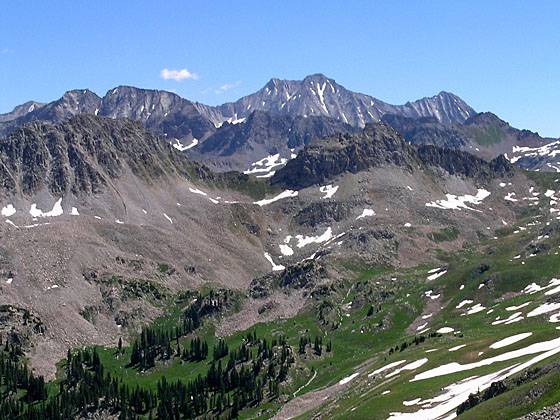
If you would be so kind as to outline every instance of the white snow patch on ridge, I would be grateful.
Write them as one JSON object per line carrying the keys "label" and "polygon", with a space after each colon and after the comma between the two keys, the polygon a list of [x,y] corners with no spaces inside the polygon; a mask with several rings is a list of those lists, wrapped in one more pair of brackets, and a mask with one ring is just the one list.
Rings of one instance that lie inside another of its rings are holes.
{"label": "white snow patch on ridge", "polygon": [[465,209],[479,211],[468,206],[466,204],[478,205],[486,198],[490,195],[490,192],[484,189],[478,189],[477,194],[473,196],[474,195],[468,195],[459,196],[451,194],[446,194],[446,199],[438,200],[434,202],[426,203],[426,207],[432,207],[442,209],[452,209],[456,210]]}
{"label": "white snow patch on ridge", "polygon": [[532,311],[527,314],[527,317],[533,317],[547,313],[560,309],[560,303],[554,302],[550,303],[545,303],[532,310]]}
{"label": "white snow patch on ridge", "polygon": [[391,369],[400,365],[406,362],[406,360],[398,360],[400,361],[393,362],[386,365],[380,368],[375,370],[369,374],[368,373],[368,377],[370,377]]}
{"label": "white snow patch on ridge", "polygon": [[361,218],[367,217],[371,217],[375,215],[375,211],[372,209],[365,209],[361,212],[363,213],[357,217],[356,216],[356,220],[360,219]]}
{"label": "white snow patch on ridge", "polygon": [[297,247],[301,248],[312,243],[322,243],[327,241],[332,238],[332,230],[329,226],[324,233],[318,236],[310,236],[296,235],[296,239],[298,240]]}
{"label": "white snow patch on ridge", "polygon": [[9,217],[15,214],[16,212],[16,210],[12,204],[8,204],[8,205],[2,208],[1,213],[2,216]]}
{"label": "white snow patch on ridge", "polygon": [[450,333],[454,331],[454,328],[448,327],[443,327],[439,329],[435,332],[442,334]]}
{"label": "white snow patch on ridge", "polygon": [[448,271],[444,269],[431,275],[427,277],[427,280],[430,281],[434,280],[446,274],[447,272]]}
{"label": "white snow patch on ridge", "polygon": [[560,350],[560,337],[552,340],[532,344],[523,348],[500,354],[477,362],[462,364],[455,362],[448,363],[435,368],[430,369],[415,376],[411,381],[412,382],[451,374],[471,370],[483,366],[488,366],[494,363],[510,360],[524,356],[543,352],[555,349]]}
{"label": "white snow patch on ridge", "polygon": [[43,212],[43,211],[39,209],[35,203],[32,204],[30,209],[29,212],[30,213],[32,217],[54,217],[59,216],[63,214],[63,211],[61,203],[62,203],[62,198],[58,199],[51,210],[47,212]]}
{"label": "white snow patch on ridge", "polygon": [[428,362],[428,358],[423,358],[416,361],[410,363],[396,370],[385,376],[387,378],[389,378],[398,374],[402,372],[403,371],[409,371],[417,369],[424,365],[424,364]]}
{"label": "white snow patch on ridge", "polygon": [[282,265],[277,265],[273,260],[269,253],[266,253],[265,251],[264,256],[270,263],[271,263],[273,272],[274,271],[280,271],[285,269],[286,268]]}
{"label": "white snow patch on ridge", "polygon": [[288,190],[286,190],[271,199],[265,199],[254,202],[252,203],[261,206],[267,205],[282,199],[285,198],[295,197],[298,195],[298,191]]}
{"label": "white snow patch on ridge", "polygon": [[470,308],[467,312],[468,315],[474,314],[482,311],[486,309],[487,308],[483,306],[479,303]]}
{"label": "white snow patch on ridge", "polygon": [[280,158],[280,154],[276,154],[274,155],[270,155],[259,160],[251,164],[251,167],[244,172],[244,174],[267,173],[271,171],[274,168],[285,165],[289,159],[284,158]]}
{"label": "white snow patch on ridge", "polygon": [[189,191],[195,194],[198,194],[203,196],[207,196],[207,193],[203,191],[196,188],[193,188],[189,187]]}
{"label": "white snow patch on ridge", "polygon": [[334,186],[331,184],[323,186],[319,187],[320,192],[324,193],[325,195],[321,198],[326,199],[333,197],[339,188],[339,186]]}
{"label": "white snow patch on ridge", "polygon": [[183,151],[188,150],[195,146],[199,143],[199,139],[193,138],[193,139],[191,143],[187,145],[185,145],[179,140],[175,138],[173,143],[172,146],[176,149],[180,151]]}
{"label": "white snow patch on ridge", "polygon": [[292,248],[289,245],[285,244],[280,244],[279,246],[281,253],[285,256],[290,256],[294,254],[294,252]]}
{"label": "white snow patch on ridge", "polygon": [[339,381],[339,385],[343,385],[349,382],[355,378],[359,375],[359,373],[355,373]]}
{"label": "white snow patch on ridge", "polygon": [[472,302],[474,301],[466,299],[468,300],[464,300],[459,303],[456,307],[456,309],[459,309],[464,306],[469,304],[474,303]]}

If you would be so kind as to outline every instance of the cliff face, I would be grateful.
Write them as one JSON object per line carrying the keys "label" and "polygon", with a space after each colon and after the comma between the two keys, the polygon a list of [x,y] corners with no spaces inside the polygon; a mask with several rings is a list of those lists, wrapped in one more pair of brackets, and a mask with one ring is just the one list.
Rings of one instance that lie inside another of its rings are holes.
{"label": "cliff face", "polygon": [[384,165],[395,165],[411,171],[423,167],[437,167],[453,175],[460,175],[473,178],[501,176],[514,169],[505,158],[500,157],[489,163],[468,153],[431,146],[424,146],[417,148],[409,144],[393,129],[383,123],[369,125],[359,134],[345,134],[318,141],[305,149],[272,177],[271,183],[296,189],[322,183],[335,176],[347,172],[353,173]]}
{"label": "cliff face", "polygon": [[52,124],[35,122],[18,129],[6,138],[0,141],[0,186],[9,192],[19,192],[26,195],[34,193],[45,187],[53,194],[59,194],[71,191],[76,194],[81,193],[97,193],[112,179],[120,177],[127,166],[133,174],[148,182],[165,175],[181,174],[186,175],[204,169],[198,165],[190,163],[184,156],[176,152],[168,143],[147,131],[137,123],[127,120],[99,118],[92,115],[81,115],[59,124]]}

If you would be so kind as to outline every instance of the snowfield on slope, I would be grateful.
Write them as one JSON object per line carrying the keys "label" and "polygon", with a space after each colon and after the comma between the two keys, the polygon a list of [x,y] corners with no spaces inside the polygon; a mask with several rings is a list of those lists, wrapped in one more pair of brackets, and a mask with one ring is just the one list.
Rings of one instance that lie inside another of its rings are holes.
{"label": "snowfield on slope", "polygon": [[492,193],[484,189],[478,189],[477,194],[473,196],[468,194],[460,196],[455,195],[451,194],[446,194],[446,199],[437,200],[434,202],[426,203],[426,207],[432,207],[440,209],[446,209],[459,210],[464,209],[476,211],[481,211],[470,207],[466,204],[478,205],[486,198]]}

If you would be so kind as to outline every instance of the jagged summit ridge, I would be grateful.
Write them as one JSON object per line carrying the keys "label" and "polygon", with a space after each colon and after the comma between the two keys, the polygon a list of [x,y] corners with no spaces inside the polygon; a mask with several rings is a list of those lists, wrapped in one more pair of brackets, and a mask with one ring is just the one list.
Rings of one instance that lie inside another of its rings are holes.
{"label": "jagged summit ridge", "polygon": [[425,98],[402,105],[391,105],[369,95],[353,92],[340,85],[334,80],[320,73],[307,76],[301,80],[284,80],[276,78],[271,79],[262,89],[235,102],[222,105],[217,107],[226,119],[235,120],[245,118],[255,110],[259,110],[276,113],[306,116],[323,116],[337,119],[352,126],[363,127],[368,123],[379,121],[384,114],[397,114],[415,118],[424,117],[433,117],[441,123],[461,123],[471,116],[475,114],[474,110],[456,95],[446,92],[442,92],[430,98]]}

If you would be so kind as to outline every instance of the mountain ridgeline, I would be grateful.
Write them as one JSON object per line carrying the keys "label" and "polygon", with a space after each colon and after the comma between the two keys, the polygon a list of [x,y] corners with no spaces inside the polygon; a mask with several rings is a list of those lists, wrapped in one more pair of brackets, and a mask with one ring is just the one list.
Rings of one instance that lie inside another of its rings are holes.
{"label": "mountain ridgeline", "polygon": [[445,93],[397,106],[346,89],[320,74],[299,81],[271,80],[263,89],[236,102],[213,107],[189,101],[173,93],[119,86],[101,97],[88,90],[75,90],[48,104],[29,102],[0,117],[0,393],[0,418],[273,418],[436,419],[455,417],[477,418],[511,408],[513,419],[559,399],[558,334],[560,281],[555,277],[560,269],[560,192],[556,176],[519,170],[533,162],[554,167],[557,143],[531,132],[514,128],[491,113],[478,113],[453,94]]}
{"label": "mountain ridgeline", "polygon": [[438,168],[452,175],[458,175],[473,178],[488,179],[504,176],[513,172],[513,166],[502,156],[488,162],[465,152],[428,145],[417,147],[411,145],[403,139],[397,131],[383,123],[367,125],[361,133],[353,134],[341,134],[315,142],[300,152],[296,158],[290,161],[271,178],[271,183],[294,189],[298,189],[325,182],[329,179],[346,172],[354,173],[383,165],[394,165],[402,167],[411,172],[429,167]]}
{"label": "mountain ridgeline", "polygon": [[142,127],[139,123],[126,119],[112,119],[97,117],[93,115],[78,115],[66,121],[55,124],[40,122],[32,122],[16,130],[0,142],[0,184],[8,193],[29,195],[37,192],[44,188],[55,195],[71,192],[75,194],[94,194],[99,192],[106,186],[129,170],[148,183],[164,176],[193,176],[202,177],[209,172],[203,166],[190,162],[185,156],[178,153],[166,142]]}
{"label": "mountain ridgeline", "polygon": [[[147,129],[165,138],[180,150],[217,171],[245,171],[254,163],[269,156],[278,155],[280,159],[289,159],[314,139],[331,136],[337,133],[355,133],[371,123],[382,121],[396,129],[407,141],[417,145],[429,144],[469,152],[488,160],[504,153],[525,168],[547,170],[560,167],[552,150],[532,154],[515,153],[523,148],[537,148],[551,143],[553,139],[543,138],[536,133],[511,127],[507,122],[488,112],[478,113],[458,96],[444,91],[436,95],[399,105],[392,105],[368,95],[350,91],[332,79],[320,74],[314,74],[299,80],[284,80],[273,78],[261,89],[234,102],[211,106],[190,101],[170,92],[121,86],[111,89],[102,98],[87,89],[67,91],[59,100],[46,104],[28,102],[15,108],[12,112],[0,115],[0,138],[33,121],[59,123],[77,115],[88,114],[110,118],[127,118],[138,122]],[[551,158],[543,160],[543,153]]]}

